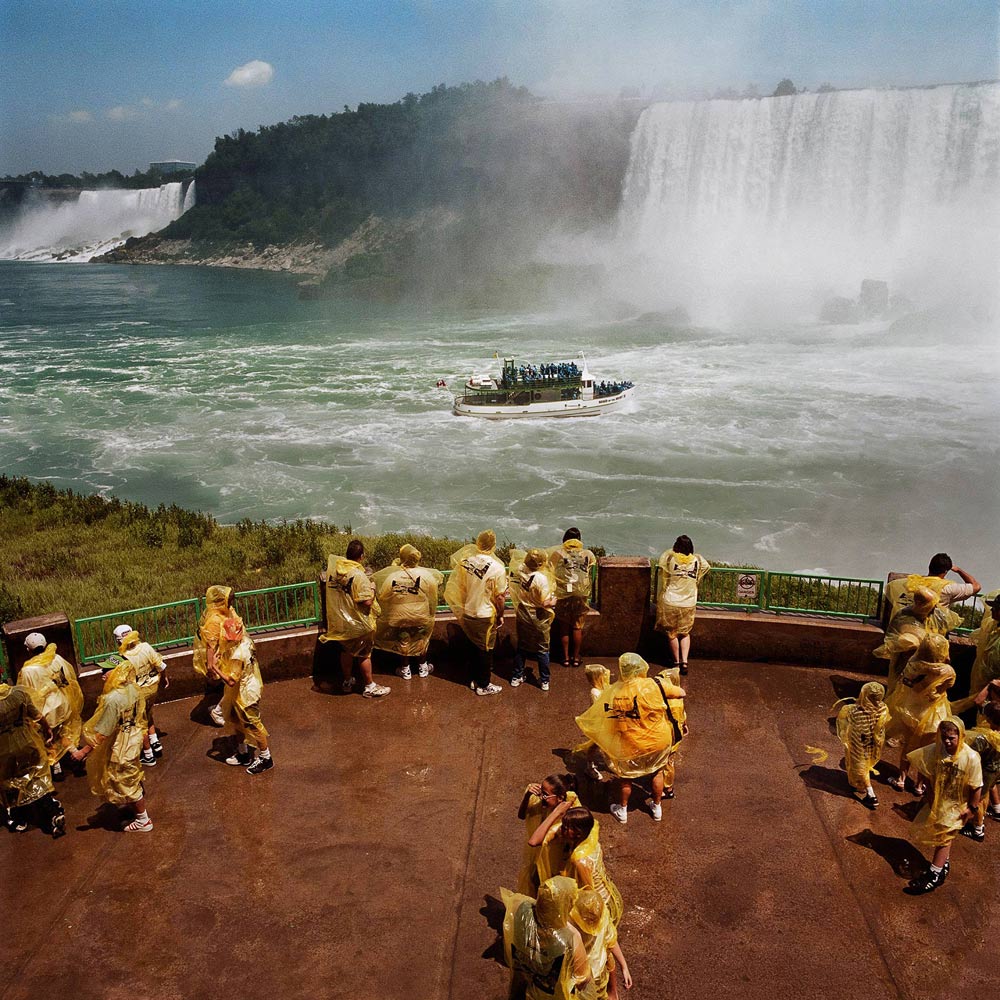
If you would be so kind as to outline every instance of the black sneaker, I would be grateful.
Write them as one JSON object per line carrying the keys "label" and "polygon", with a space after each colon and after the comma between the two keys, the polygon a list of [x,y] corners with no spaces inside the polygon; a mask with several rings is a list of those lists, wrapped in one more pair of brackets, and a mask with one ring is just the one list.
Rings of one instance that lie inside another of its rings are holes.
{"label": "black sneaker", "polygon": [[50,832],[53,839],[57,839],[65,835],[65,814],[59,811],[52,819]]}
{"label": "black sneaker", "polygon": [[929,893],[942,885],[948,875],[948,864],[941,871],[935,872],[928,868],[923,874],[912,879],[904,890],[909,895],[919,895]]}
{"label": "black sneaker", "polygon": [[879,801],[877,797],[878,796],[866,794],[860,801],[861,804],[870,810],[874,811],[879,805]]}
{"label": "black sneaker", "polygon": [[156,759],[151,750],[142,750],[140,757],[141,762],[144,767],[156,767]]}
{"label": "black sneaker", "polygon": [[982,843],[985,839],[985,831],[978,832],[972,823],[968,823],[962,828],[961,833],[964,836],[978,843]]}
{"label": "black sneaker", "polygon": [[151,749],[153,754],[156,759],[160,759],[163,755],[163,750],[161,742],[151,743]]}
{"label": "black sneaker", "polygon": [[257,775],[262,773],[274,767],[272,758],[265,758],[258,756],[249,767],[246,768],[248,774]]}

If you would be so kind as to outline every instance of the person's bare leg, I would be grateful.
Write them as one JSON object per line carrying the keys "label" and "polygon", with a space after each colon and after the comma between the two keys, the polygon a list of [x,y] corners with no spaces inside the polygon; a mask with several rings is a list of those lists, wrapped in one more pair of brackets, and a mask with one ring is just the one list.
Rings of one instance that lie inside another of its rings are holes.
{"label": "person's bare leg", "polygon": [[372,684],[373,680],[372,665],[370,654],[359,661],[359,667],[362,677],[364,685]]}
{"label": "person's bare leg", "polygon": [[572,631],[572,658],[574,665],[580,662],[581,656],[582,638],[583,632],[582,628],[574,628]]}
{"label": "person's bare leg", "polygon": [[680,637],[679,638],[679,657],[681,663],[687,664],[691,642],[690,635],[685,635]]}
{"label": "person's bare leg", "polygon": [[628,779],[620,779],[619,784],[619,800],[621,806],[627,808],[632,790],[632,781]]}
{"label": "person's bare leg", "polygon": [[619,1000],[617,968],[612,968],[609,973],[609,979],[607,995],[608,1000]]}
{"label": "person's bare leg", "polygon": [[674,665],[680,664],[680,657],[679,640],[674,637],[669,637],[669,643]]}
{"label": "person's bare leg", "polygon": [[349,653],[342,651],[340,654],[340,662],[343,679],[347,682],[353,675],[354,657]]}
{"label": "person's bare leg", "polygon": [[570,666],[572,662],[570,656],[570,636],[569,631],[561,628],[560,633],[560,637],[563,655],[563,662],[564,666]]}
{"label": "person's bare leg", "polygon": [[933,865],[938,868],[943,868],[949,859],[951,844],[943,846],[937,847],[934,852],[933,859]]}
{"label": "person's bare leg", "polygon": [[662,769],[656,773],[652,779],[652,799],[655,804],[660,804],[663,797],[665,781]]}

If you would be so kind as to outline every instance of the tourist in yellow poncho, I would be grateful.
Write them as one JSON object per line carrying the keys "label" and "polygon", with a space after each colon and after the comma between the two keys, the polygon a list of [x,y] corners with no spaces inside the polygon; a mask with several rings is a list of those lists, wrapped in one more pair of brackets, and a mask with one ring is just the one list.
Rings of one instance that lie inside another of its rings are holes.
{"label": "tourist in yellow poncho", "polygon": [[525,821],[526,841],[518,884],[518,891],[529,896],[535,896],[538,886],[561,870],[569,853],[562,842],[557,840],[558,824],[551,827],[545,844],[533,845],[528,842],[537,828],[557,806],[567,802],[569,807],[580,804],[570,775],[551,774],[538,783],[531,783],[526,787],[518,812],[518,819]]}
{"label": "tourist in yellow poncho", "polygon": [[688,661],[690,653],[690,635],[694,624],[699,584],[712,567],[703,556],[695,553],[693,543],[687,535],[681,535],[676,539],[672,548],[661,555],[658,566],[656,604],[656,629],[667,634],[674,663],[683,675],[688,673]]}
{"label": "tourist in yellow poncho", "polygon": [[121,624],[115,628],[114,635],[119,644],[118,655],[128,660],[136,668],[136,681],[143,698],[147,730],[144,740],[141,758],[144,767],[152,767],[163,754],[162,747],[153,716],[153,706],[162,682],[164,689],[169,685],[164,659],[149,643],[142,641],[137,631],[127,624]]}
{"label": "tourist in yellow poncho", "polygon": [[933,857],[927,871],[911,880],[906,890],[909,894],[922,894],[938,888],[949,874],[949,855],[953,839],[977,812],[981,796],[983,777],[979,755],[963,743],[965,727],[959,718],[952,716],[938,724],[934,743],[911,752],[909,759],[924,781],[923,805],[913,823],[913,841],[933,849]]}
{"label": "tourist in yellow poncho", "polygon": [[503,563],[495,556],[496,538],[493,530],[483,530],[477,537],[475,544],[465,545],[450,556],[452,571],[445,587],[445,599],[466,636],[475,648],[469,687],[478,695],[494,695],[501,693],[501,687],[491,681],[496,640],[503,623],[503,616],[508,588],[507,577]]}
{"label": "tourist in yellow poncho", "polygon": [[35,703],[31,692],[24,687],[0,683],[0,801],[7,812],[7,826],[14,832],[24,832],[32,820],[56,839],[65,833],[65,819],[61,803],[55,798],[47,752],[44,740],[51,738],[51,731],[44,716]]}
{"label": "tourist in yellow poncho", "polygon": [[650,810],[655,820],[661,820],[665,783],[665,771],[683,734],[683,719],[678,719],[670,701],[685,698],[684,690],[665,679],[647,677],[648,665],[637,653],[624,653],[619,659],[620,680],[605,691],[591,707],[575,719],[581,731],[600,748],[604,755],[606,766],[618,779],[619,802],[610,806],[613,817],[620,823],[627,823],[627,807],[634,778],[652,775],[652,796]]}
{"label": "tourist in yellow poncho", "polygon": [[927,588],[920,588],[913,594],[913,603],[894,614],[887,627],[883,643],[872,652],[874,656],[889,660],[888,677],[886,687],[888,694],[892,693],[907,662],[925,635],[945,635],[960,624],[961,620],[958,615],[939,605],[935,594]]}
{"label": "tourist in yellow poncho", "polygon": [[125,832],[151,832],[153,825],[147,811],[143,785],[144,774],[140,758],[145,730],[144,702],[136,682],[135,667],[126,660],[106,674],[103,691],[94,714],[83,728],[83,743],[79,749],[71,752],[75,760],[88,760],[88,772],[92,793],[115,806],[134,810],[136,816],[124,826]]}
{"label": "tourist in yellow poncho", "polygon": [[71,664],[59,654],[55,643],[46,643],[45,636],[38,632],[27,635],[24,644],[30,658],[25,662],[18,674],[17,683],[29,691],[36,707],[47,722],[52,735],[47,747],[47,755],[53,778],[58,781],[62,776],[60,759],[78,743],[81,730],[84,699],[76,674]]}
{"label": "tourist in yellow poncho", "polygon": [[420,566],[421,553],[414,545],[404,544],[399,550],[398,558],[389,566],[375,574],[374,579],[377,601],[382,610],[376,626],[375,647],[394,654],[402,660],[395,673],[405,680],[411,679],[414,668],[420,677],[427,677],[435,668],[427,659],[427,652],[434,628],[439,588],[443,585],[444,577],[438,570]]}
{"label": "tourist in yellow poncho", "polygon": [[884,746],[890,711],[884,701],[885,688],[875,681],[863,684],[857,700],[845,699],[833,707],[840,706],[836,721],[837,734],[844,746],[847,775],[852,787],[862,796],[861,803],[867,808],[874,810],[880,804],[871,783],[871,776],[878,773],[876,769]]}
{"label": "tourist in yellow poncho", "polygon": [[550,686],[550,630],[555,615],[554,608],[556,604],[554,578],[544,552],[533,549],[525,553],[519,550],[512,551],[510,565],[510,589],[515,608],[515,618],[517,629],[517,641],[512,672],[511,687],[519,686],[524,682],[526,661],[533,658],[537,661],[541,691],[548,691]]}
{"label": "tourist in yellow poncho", "polygon": [[983,774],[983,788],[975,819],[962,829],[962,834],[978,842],[985,840],[985,817],[1000,821],[1000,704],[988,701],[983,708],[983,722],[965,733],[964,742],[979,755]]}
{"label": "tourist in yellow poncho", "polygon": [[[971,637],[976,643],[976,655],[970,677],[970,693],[979,692],[992,681],[1000,679],[1000,590],[986,596],[984,613],[980,625]],[[982,721],[981,714],[976,725]]]}
{"label": "tourist in yellow poncho", "polygon": [[572,922],[580,932],[587,953],[595,988],[596,1000],[619,1000],[618,984],[619,970],[626,989],[631,989],[633,983],[627,963],[618,942],[617,930],[610,918],[610,914],[599,893],[591,889],[579,889],[571,916]]}
{"label": "tourist in yellow poncho", "polygon": [[544,843],[550,829],[560,823],[559,837],[569,847],[569,855],[561,873],[574,879],[580,887],[593,889],[599,893],[608,909],[612,923],[618,927],[623,913],[623,903],[620,893],[605,869],[602,849],[599,839],[599,824],[589,809],[579,806],[572,807],[567,803],[562,803],[554,809],[539,826],[528,842],[534,846]]}
{"label": "tourist in yellow poncho", "polygon": [[263,684],[252,640],[239,616],[232,610],[222,624],[214,667],[227,687],[221,704],[223,716],[234,732],[238,741],[234,754],[226,758],[226,763],[232,766],[244,766],[249,774],[256,776],[273,768],[268,732],[262,721],[260,712]]}
{"label": "tourist in yellow poncho", "polygon": [[501,887],[501,896],[505,909],[503,928],[504,959],[514,975],[510,996],[519,995],[519,990],[525,990],[526,1000],[596,1000],[587,954],[580,932],[569,920],[579,888],[571,878],[556,876],[541,884],[536,900]]}
{"label": "tourist in yellow poncho", "polygon": [[906,665],[899,682],[886,701],[890,714],[886,738],[901,745],[899,775],[889,781],[893,788],[903,791],[908,771],[908,755],[917,748],[932,741],[940,722],[950,715],[951,709],[947,693],[954,686],[956,675],[949,663],[949,642],[941,635],[927,635],[921,642],[915,653]]}
{"label": "tourist in yellow poncho", "polygon": [[[886,588],[886,597],[890,604],[892,614],[896,614],[905,607],[912,604],[914,595],[918,589],[925,588],[930,590],[936,597],[941,606],[947,608],[954,603],[966,600],[979,592],[981,588],[979,582],[970,574],[953,564],[951,557],[945,553],[936,553],[929,561],[927,575],[913,574],[889,582]],[[953,572],[961,578],[962,583],[951,582],[946,579],[948,572]]]}
{"label": "tourist in yellow poncho", "polygon": [[591,550],[584,548],[580,531],[574,526],[564,532],[562,545],[549,551],[549,561],[555,581],[555,618],[558,623],[564,665],[578,667],[582,666],[581,655],[583,632],[592,594],[592,570],[597,564],[597,558]]}
{"label": "tourist in yellow poncho", "polygon": [[[218,646],[222,623],[229,614],[233,591],[231,587],[220,585],[214,585],[207,588],[205,604],[193,642],[193,667],[196,673],[206,677],[212,684],[217,684],[221,679],[214,665],[218,650]],[[220,727],[225,725],[221,700],[210,709],[210,716],[212,723]]]}
{"label": "tourist in yellow poncho", "polygon": [[364,557],[364,545],[359,539],[352,539],[348,545],[345,556],[329,555],[326,583],[326,608],[327,630],[319,636],[320,643],[335,642],[339,648],[343,694],[350,694],[356,683],[355,667],[360,672],[363,683],[362,693],[365,698],[380,698],[390,693],[390,688],[375,682],[373,677],[371,655],[374,646],[377,621],[380,611],[373,586],[361,561]]}

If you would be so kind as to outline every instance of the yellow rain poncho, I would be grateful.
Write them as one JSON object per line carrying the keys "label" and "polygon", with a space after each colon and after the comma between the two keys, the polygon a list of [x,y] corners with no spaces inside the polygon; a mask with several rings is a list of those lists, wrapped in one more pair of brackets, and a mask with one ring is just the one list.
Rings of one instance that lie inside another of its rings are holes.
{"label": "yellow rain poncho", "polygon": [[836,719],[836,728],[838,737],[844,745],[847,774],[852,787],[863,794],[867,791],[872,775],[878,773],[876,769],[884,747],[890,711],[884,701],[885,689],[880,683],[870,682],[862,686],[858,699],[845,699],[833,707],[841,706]]}
{"label": "yellow rain poncho", "polygon": [[146,726],[143,700],[135,679],[135,668],[127,662],[113,669],[106,677],[103,691],[94,714],[83,728],[83,737],[94,749],[87,759],[87,769],[92,793],[117,806],[125,806],[143,797],[142,783],[144,776],[140,758]]}
{"label": "yellow rain poncho", "polygon": [[608,910],[611,921],[617,929],[623,913],[623,902],[619,891],[608,875],[603,860],[603,852],[599,839],[599,824],[595,816],[593,828],[584,840],[572,850],[568,861],[562,873],[575,879],[580,888],[594,889],[601,897]]}
{"label": "yellow rain poncho", "polygon": [[18,684],[29,691],[36,707],[52,729],[53,739],[46,749],[50,766],[60,760],[68,751],[78,745],[81,730],[84,699],[76,674],[71,664],[58,654],[56,644],[50,642],[43,651],[26,661],[18,674]]}
{"label": "yellow rain poncho", "polygon": [[153,705],[159,689],[161,672],[164,668],[163,658],[150,644],[142,641],[135,630],[125,636],[119,647],[119,654],[127,659],[136,670],[136,683],[143,698],[147,727],[153,725]]}
{"label": "yellow rain poncho", "polygon": [[1000,731],[991,729],[987,724],[968,730],[965,735],[964,741],[972,750],[979,754],[983,779],[983,790],[976,820],[978,826],[983,824],[990,791],[1000,780]]}
{"label": "yellow rain poncho", "polygon": [[350,654],[359,657],[368,655],[373,647],[376,625],[380,610],[373,586],[360,563],[341,556],[329,555],[326,585],[326,607],[327,631],[318,638],[322,642],[336,641]]}
{"label": "yellow rain poncho", "polygon": [[375,647],[403,656],[415,658],[425,656],[433,633],[439,590],[445,580],[441,572],[418,565],[421,553],[411,545],[404,545],[400,550],[400,556],[392,565],[376,573],[374,577],[375,592],[382,612],[376,624]]}
{"label": "yellow rain poncho", "polygon": [[201,616],[193,644],[193,669],[204,677],[208,670],[208,647],[217,651],[221,626],[229,612],[229,604],[233,591],[229,586],[215,585],[209,587],[206,593],[206,607]]}
{"label": "yellow rain poncho", "polygon": [[556,607],[555,614],[563,627],[584,628],[592,594],[592,581],[591,572],[598,559],[592,551],[583,547],[582,541],[572,538],[548,550],[548,558],[555,584]]}
{"label": "yellow rain poncho", "polygon": [[230,612],[230,617],[224,621],[220,635],[217,669],[224,680],[237,682],[231,686],[227,684],[221,704],[223,717],[242,741],[260,749],[267,747],[268,733],[261,719],[260,710],[263,685],[252,639],[245,630],[242,621],[234,612]]}
{"label": "yellow rain poncho", "polygon": [[670,721],[669,700],[683,698],[684,691],[667,681],[657,681],[646,676],[648,664],[636,653],[625,653],[619,659],[621,679],[606,690],[590,708],[575,719],[579,728],[604,754],[609,769],[618,777],[632,779],[655,773],[667,767],[673,747],[678,741],[677,726],[683,725],[680,720]]}
{"label": "yellow rain poncho", "polygon": [[617,930],[599,893],[593,890],[580,889],[570,919],[580,932],[586,949],[597,1000],[606,1000],[610,973],[615,966],[611,950],[617,943]]}
{"label": "yellow rain poncho", "polygon": [[925,635],[945,635],[962,622],[957,614],[937,604],[937,595],[927,588],[918,588],[913,595],[913,604],[902,609],[892,617],[887,627],[883,643],[872,652],[874,656],[889,660],[887,691],[892,692],[907,661]]}
{"label": "yellow rain poncho", "polygon": [[886,733],[887,739],[900,743],[904,754],[930,741],[937,730],[939,723],[950,715],[948,692],[954,685],[956,677],[954,669],[946,662],[949,651],[948,642],[943,636],[926,636],[911,660],[907,663],[899,682],[886,700],[891,717]]}
{"label": "yellow rain poncho", "polygon": [[577,892],[577,885],[570,878],[554,877],[540,886],[537,901],[501,887],[501,896],[505,909],[503,936],[505,961],[516,977],[526,984],[526,1000],[595,1000],[586,952],[578,931],[568,923]]}
{"label": "yellow rain poncho", "polygon": [[944,578],[937,576],[926,576],[919,574],[911,574],[906,577],[894,580],[887,584],[885,595],[891,605],[891,614],[894,615],[913,604],[915,593],[921,589],[929,590],[936,598],[940,599],[941,592],[948,586],[948,581]]}
{"label": "yellow rain poncho", "polygon": [[551,626],[555,616],[553,604],[555,592],[555,582],[551,566],[546,561],[544,553],[539,550],[532,550],[526,553],[520,550],[512,550],[510,561],[510,591],[515,607],[518,649],[527,654],[548,653],[550,644]]}
{"label": "yellow rain poncho", "polygon": [[[561,871],[568,857],[568,850],[565,843],[557,836],[562,824],[556,821],[546,834],[545,841],[540,847],[531,846],[527,841],[551,811],[539,797],[531,794],[525,813],[525,844],[522,857],[522,866],[518,882],[518,891],[533,898],[540,884]],[[581,804],[575,791],[567,790],[566,799],[571,808]]]}
{"label": "yellow rain poncho", "polygon": [[678,553],[671,549],[662,554],[658,564],[656,604],[656,629],[665,632],[671,639],[690,634],[693,627],[699,584],[712,567],[700,554]]}
{"label": "yellow rain poncho", "polygon": [[42,717],[30,692],[23,687],[0,683],[0,799],[7,809],[30,805],[53,791],[48,755],[38,721]]}
{"label": "yellow rain poncho", "polygon": [[494,555],[495,537],[492,531],[483,531],[475,543],[464,546],[450,556],[452,571],[445,586],[445,599],[468,638],[480,649],[488,652],[494,648],[496,640],[497,609],[494,602],[507,593],[508,583],[504,566]]}
{"label": "yellow rain poncho", "polygon": [[908,761],[931,783],[932,795],[930,803],[924,805],[914,820],[913,841],[934,848],[949,845],[964,825],[959,815],[966,809],[971,793],[984,784],[979,755],[964,743],[965,727],[959,718],[952,716],[947,720],[958,727],[960,736],[959,746],[955,756],[947,756],[942,744],[939,730],[932,744],[913,751],[908,755]]}
{"label": "yellow rain poncho", "polygon": [[972,636],[976,643],[977,651],[970,678],[970,693],[974,695],[993,680],[1000,679],[1000,623],[994,620],[988,606],[980,625]]}

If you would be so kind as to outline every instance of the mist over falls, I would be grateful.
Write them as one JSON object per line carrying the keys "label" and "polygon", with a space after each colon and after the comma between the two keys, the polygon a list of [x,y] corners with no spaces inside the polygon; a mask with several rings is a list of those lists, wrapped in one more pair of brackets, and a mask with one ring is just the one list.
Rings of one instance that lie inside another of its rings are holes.
{"label": "mist over falls", "polygon": [[107,251],[131,236],[143,236],[161,229],[195,204],[195,182],[167,182],[155,188],[137,189],[109,189],[51,193],[44,190],[29,190],[7,223],[0,228],[0,258],[21,260],[81,262]]}
{"label": "mist over falls", "polygon": [[831,295],[854,295],[865,277],[888,281],[891,292],[924,307],[945,303],[959,306],[982,318],[996,315],[1000,237],[1000,85],[995,83],[900,90],[867,90],[801,94],[781,98],[662,103],[645,109],[633,134],[614,248],[627,267],[608,265],[620,296],[645,308],[682,304],[697,321],[719,324],[754,318],[816,319],[822,300]]}

